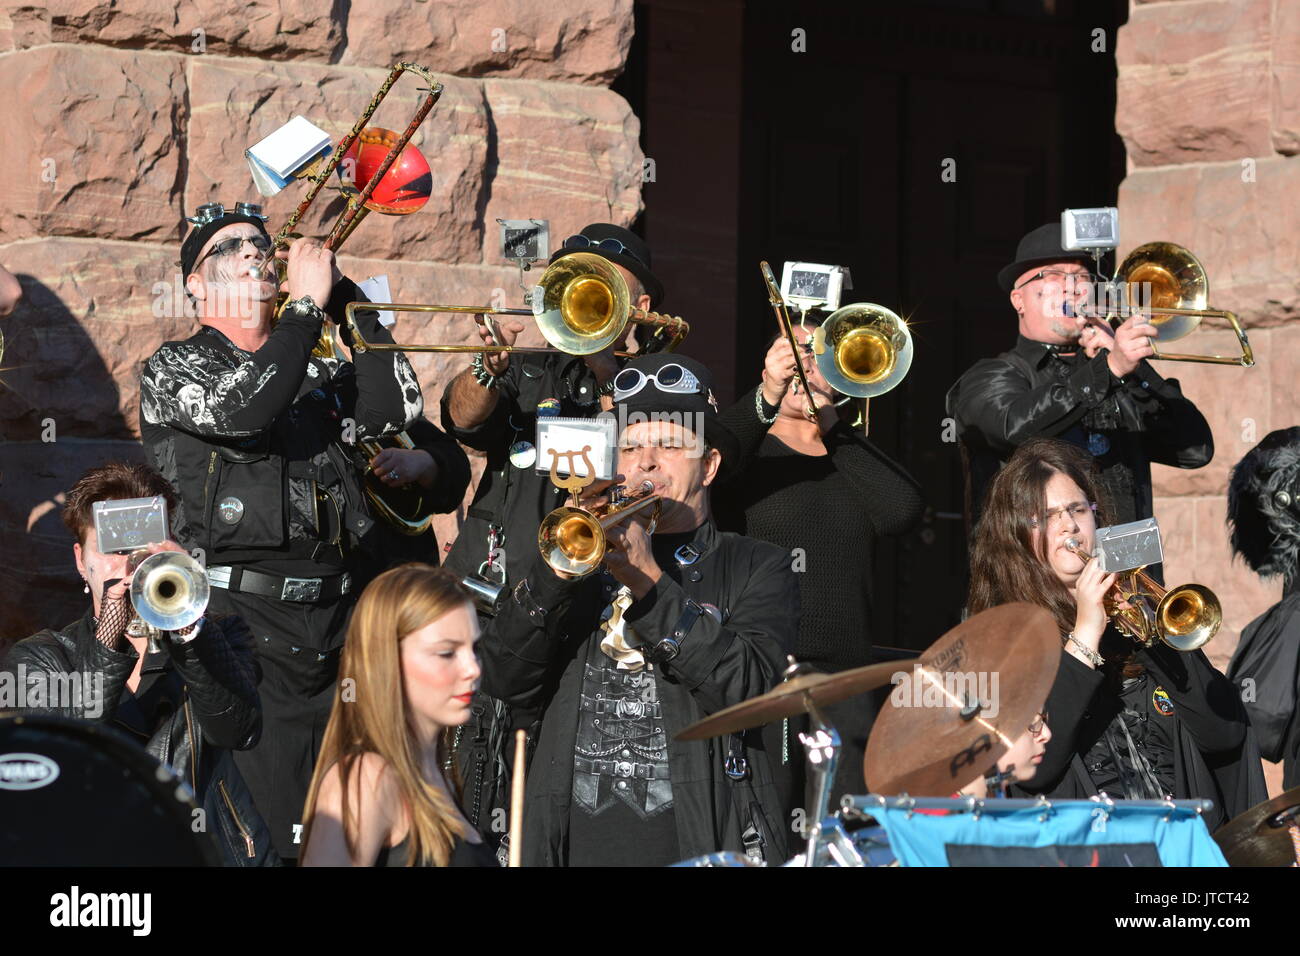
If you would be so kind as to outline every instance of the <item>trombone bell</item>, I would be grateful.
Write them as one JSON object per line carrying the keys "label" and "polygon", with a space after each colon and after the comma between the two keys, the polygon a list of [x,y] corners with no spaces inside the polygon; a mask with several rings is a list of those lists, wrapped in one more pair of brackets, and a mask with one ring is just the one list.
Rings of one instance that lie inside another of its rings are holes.
{"label": "trombone bell", "polygon": [[1147,319],[1157,328],[1156,343],[1173,341],[1190,334],[1200,325],[1204,313],[1208,296],[1208,275],[1199,260],[1186,248],[1167,242],[1151,242],[1138,247],[1125,258],[1117,273],[1117,280],[1124,285],[1127,308],[1144,311],[1148,308],[1153,310]]}
{"label": "trombone bell", "polygon": [[829,385],[838,392],[855,398],[871,398],[885,393],[896,387],[910,370],[913,354],[912,338],[905,322],[891,310],[871,303],[856,303],[839,308],[825,320],[814,335],[814,354],[819,369]]}
{"label": "trombone bell", "polygon": [[630,295],[626,283],[614,266],[602,258],[589,253],[569,253],[548,266],[534,292],[534,313],[542,334],[553,347],[572,355],[592,354],[603,350],[616,342],[625,332],[631,314]]}

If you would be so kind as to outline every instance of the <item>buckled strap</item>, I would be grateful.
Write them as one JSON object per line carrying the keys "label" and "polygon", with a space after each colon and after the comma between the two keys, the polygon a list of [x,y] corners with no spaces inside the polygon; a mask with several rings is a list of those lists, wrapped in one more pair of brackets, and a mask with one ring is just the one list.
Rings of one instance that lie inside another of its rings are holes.
{"label": "buckled strap", "polygon": [[661,716],[661,701],[646,701],[635,698],[605,698],[595,699],[582,695],[580,705],[580,710],[594,713],[612,715],[623,718],[634,719],[647,717],[657,719]]}
{"label": "buckled strap", "polygon": [[538,626],[543,625],[547,610],[534,599],[527,577],[518,583],[513,590],[513,599],[515,603],[526,611],[531,621]]}
{"label": "buckled strap", "polygon": [[585,678],[600,684],[616,683],[621,685],[633,687],[640,687],[649,679],[649,675],[643,672],[635,672],[621,671],[614,668],[595,667],[588,663],[584,663]]}
{"label": "buckled strap", "polygon": [[351,575],[346,572],[325,577],[305,578],[288,577],[256,571],[237,566],[211,566],[207,568],[209,582],[213,586],[243,593],[250,593],[278,600],[299,603],[314,603],[332,600],[349,593],[351,589]]}
{"label": "buckled strap", "polygon": [[628,760],[596,760],[575,756],[575,772],[646,780],[667,778],[667,770],[656,773],[656,765],[633,762]]}

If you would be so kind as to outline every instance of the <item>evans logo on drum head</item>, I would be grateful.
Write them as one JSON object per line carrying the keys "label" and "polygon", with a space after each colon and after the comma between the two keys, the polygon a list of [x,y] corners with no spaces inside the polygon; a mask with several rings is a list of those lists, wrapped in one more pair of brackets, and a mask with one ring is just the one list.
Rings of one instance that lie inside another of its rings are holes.
{"label": "evans logo on drum head", "polygon": [[53,760],[41,755],[26,753],[12,753],[0,755],[0,789],[15,790],[34,790],[52,783],[59,777],[59,767]]}

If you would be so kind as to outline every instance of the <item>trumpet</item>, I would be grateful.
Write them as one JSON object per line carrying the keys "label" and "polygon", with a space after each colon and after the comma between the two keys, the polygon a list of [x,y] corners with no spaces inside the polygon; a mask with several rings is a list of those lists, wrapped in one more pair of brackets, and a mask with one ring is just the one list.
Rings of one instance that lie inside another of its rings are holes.
{"label": "trumpet", "polygon": [[[659,344],[665,351],[673,351],[689,332],[689,324],[679,317],[640,310],[633,307],[628,286],[616,267],[598,255],[575,251],[559,258],[546,269],[536,286],[530,290],[531,309],[452,305],[384,303],[350,303],[345,309],[355,351],[389,351],[471,353],[507,352],[584,355],[602,351],[622,338],[629,323],[653,327]],[[365,340],[355,322],[354,313],[361,308],[384,311],[453,314],[514,315],[535,317],[540,331],[553,348],[494,345],[437,345],[372,343]]]}
{"label": "trumpet", "polygon": [[[1142,646],[1149,647],[1158,639],[1175,650],[1185,652],[1197,650],[1214,637],[1222,622],[1221,603],[1210,589],[1198,584],[1187,584],[1168,590],[1138,568],[1119,573],[1113,594],[1106,598],[1106,609],[1116,628]],[[1067,548],[1087,562],[1094,557],[1082,549],[1077,538],[1070,537],[1065,543]]]}
{"label": "trumpet", "polygon": [[587,575],[600,566],[607,550],[607,530],[648,507],[654,507],[652,522],[658,519],[662,496],[655,493],[653,484],[646,480],[635,493],[601,507],[591,509],[563,506],[552,511],[543,520],[538,533],[538,546],[543,559],[552,569],[579,577]]}
{"label": "trumpet", "polygon": [[210,584],[203,566],[188,554],[169,551],[151,553],[145,548],[130,553],[126,570],[133,575],[129,596],[135,615],[126,628],[128,636],[149,638],[148,653],[155,653],[160,649],[159,638],[162,632],[183,630],[191,626],[204,614],[210,598]]}

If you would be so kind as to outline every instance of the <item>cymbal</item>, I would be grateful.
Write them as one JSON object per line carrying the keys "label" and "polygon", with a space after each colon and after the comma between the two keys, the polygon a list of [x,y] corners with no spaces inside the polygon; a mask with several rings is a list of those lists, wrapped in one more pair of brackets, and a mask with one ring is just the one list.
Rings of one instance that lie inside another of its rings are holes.
{"label": "cymbal", "polygon": [[1291,838],[1287,823],[1293,822],[1300,826],[1300,786],[1253,807],[1224,824],[1215,832],[1214,837],[1230,866],[1286,867],[1297,863],[1297,852]]}
{"label": "cymbal", "polygon": [[795,676],[768,692],[717,712],[689,726],[677,734],[675,739],[685,741],[703,739],[739,732],[807,712],[809,698],[818,706],[834,703],[888,684],[893,674],[906,671],[906,662],[887,661],[833,674],[812,673]]}
{"label": "cymbal", "polygon": [[905,681],[898,682],[873,724],[863,764],[868,792],[891,795],[905,792],[914,796],[949,796],[988,771],[1001,758],[1042,709],[1060,663],[1061,639],[1053,616],[1042,607],[1021,602],[997,606],[973,616],[947,632],[918,658]]}

